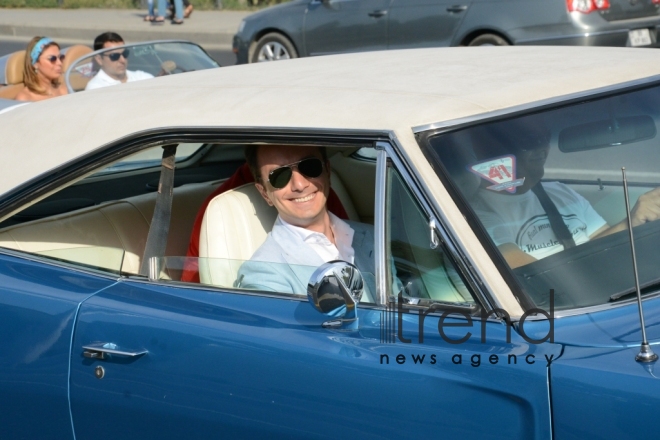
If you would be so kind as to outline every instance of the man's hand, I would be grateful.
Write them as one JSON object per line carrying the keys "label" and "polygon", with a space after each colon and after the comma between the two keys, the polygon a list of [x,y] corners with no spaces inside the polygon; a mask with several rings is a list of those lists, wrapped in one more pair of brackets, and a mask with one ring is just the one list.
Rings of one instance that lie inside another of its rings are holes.
{"label": "man's hand", "polygon": [[516,244],[512,243],[505,243],[498,246],[498,248],[502,254],[506,261],[512,269],[537,261],[536,258],[522,251]]}
{"label": "man's hand", "polygon": [[[633,227],[649,222],[660,220],[660,187],[652,190],[640,196],[631,211],[631,220]],[[628,226],[626,218],[614,226],[607,228],[605,227],[593,234],[590,239],[603,237],[619,231],[626,230]]]}
{"label": "man's hand", "polygon": [[631,211],[631,218],[633,227],[640,225],[647,222],[655,221],[660,219],[660,188],[656,188],[640,196],[637,202]]}

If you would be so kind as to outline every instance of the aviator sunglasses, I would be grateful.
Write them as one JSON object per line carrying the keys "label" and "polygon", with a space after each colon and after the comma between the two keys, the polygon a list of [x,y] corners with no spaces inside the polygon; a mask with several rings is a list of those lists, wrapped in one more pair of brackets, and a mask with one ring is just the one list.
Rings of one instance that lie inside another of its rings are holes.
{"label": "aviator sunglasses", "polygon": [[122,52],[121,52],[109,54],[102,53],[101,55],[103,56],[107,56],[112,62],[115,62],[119,60],[120,56],[123,56],[127,60],[130,54],[130,53],[129,49],[126,49]]}
{"label": "aviator sunglasses", "polygon": [[317,158],[308,158],[274,169],[269,173],[268,180],[274,189],[281,189],[285,187],[291,179],[294,166],[304,176],[310,178],[317,178],[323,173],[323,163],[321,159]]}
{"label": "aviator sunglasses", "polygon": [[65,57],[64,53],[59,55],[51,55],[47,57],[45,57],[46,60],[53,64],[59,59],[62,63],[64,61]]}

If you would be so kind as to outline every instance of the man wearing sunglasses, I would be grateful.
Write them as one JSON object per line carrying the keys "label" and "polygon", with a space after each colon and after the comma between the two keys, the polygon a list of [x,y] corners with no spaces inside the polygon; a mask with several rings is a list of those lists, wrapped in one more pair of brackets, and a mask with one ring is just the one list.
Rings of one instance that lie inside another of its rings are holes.
{"label": "man wearing sunglasses", "polygon": [[[127,69],[130,50],[125,48],[103,52],[94,57],[94,61],[99,67],[99,71],[88,83],[84,89],[89,90],[129,82],[153,78],[153,75],[142,71],[131,71]],[[94,50],[107,49],[122,46],[125,44],[121,36],[113,32],[106,32],[96,37],[94,44]]]}
{"label": "man wearing sunglasses", "polygon": [[326,205],[330,189],[330,166],[324,149],[310,146],[283,145],[279,146],[251,146],[246,148],[246,160],[255,179],[255,185],[266,202],[277,210],[278,216],[266,240],[248,262],[244,263],[239,272],[237,287],[286,293],[305,294],[308,281],[315,268],[328,261],[343,260],[354,264],[362,271],[367,287],[363,301],[373,301],[374,285],[373,228],[369,225],[343,220],[329,212]]}

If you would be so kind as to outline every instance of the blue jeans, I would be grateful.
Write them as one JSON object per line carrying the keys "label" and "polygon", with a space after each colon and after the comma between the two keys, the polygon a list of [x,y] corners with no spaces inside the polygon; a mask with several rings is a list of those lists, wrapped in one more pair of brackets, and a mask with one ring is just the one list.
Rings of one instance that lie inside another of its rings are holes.
{"label": "blue jeans", "polygon": [[[183,5],[182,0],[174,0],[174,5],[176,13],[176,19],[183,20]],[[163,17],[166,15],[167,0],[158,0],[158,16]],[[150,15],[153,15],[152,10],[153,12],[153,0],[149,1],[150,11]]]}

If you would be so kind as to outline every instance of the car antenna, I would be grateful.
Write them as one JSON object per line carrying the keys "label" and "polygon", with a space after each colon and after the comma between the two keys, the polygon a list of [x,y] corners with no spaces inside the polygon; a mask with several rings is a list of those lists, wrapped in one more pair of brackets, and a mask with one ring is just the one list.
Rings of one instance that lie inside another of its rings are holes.
{"label": "car antenna", "polygon": [[653,362],[658,359],[658,355],[653,352],[647,340],[644,320],[643,311],[636,258],[633,234],[631,214],[629,203],[628,187],[625,167],[622,167],[623,184],[629,235],[632,255],[632,259],[639,313],[642,335],[642,340],[640,352],[636,355],[635,360],[639,362]]}

